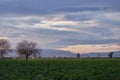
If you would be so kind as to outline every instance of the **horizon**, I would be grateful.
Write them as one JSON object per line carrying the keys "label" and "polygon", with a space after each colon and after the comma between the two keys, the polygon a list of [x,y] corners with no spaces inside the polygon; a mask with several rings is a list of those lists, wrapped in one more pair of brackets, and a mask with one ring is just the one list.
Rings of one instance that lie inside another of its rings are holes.
{"label": "horizon", "polygon": [[109,52],[120,51],[120,18],[119,20],[120,14],[120,9],[119,0],[89,0],[63,0],[59,1],[55,0],[0,0],[0,38],[4,38],[9,40],[11,44],[12,48],[15,48],[17,44],[18,43],[22,40],[28,40],[36,42],[38,46],[38,48],[43,49],[52,49],[59,50],[70,51],[74,53],[86,53],[97,52],[95,53],[104,52]]}

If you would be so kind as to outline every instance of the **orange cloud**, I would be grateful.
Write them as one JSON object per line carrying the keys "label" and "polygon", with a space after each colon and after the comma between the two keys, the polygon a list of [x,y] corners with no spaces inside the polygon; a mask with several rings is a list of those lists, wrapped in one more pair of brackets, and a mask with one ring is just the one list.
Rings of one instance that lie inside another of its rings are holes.
{"label": "orange cloud", "polygon": [[70,51],[74,53],[83,53],[96,52],[107,52],[116,51],[120,50],[120,46],[116,44],[112,44],[108,45],[107,44],[103,44],[101,45],[76,45],[70,46],[63,48],[58,48],[58,50],[61,50]]}

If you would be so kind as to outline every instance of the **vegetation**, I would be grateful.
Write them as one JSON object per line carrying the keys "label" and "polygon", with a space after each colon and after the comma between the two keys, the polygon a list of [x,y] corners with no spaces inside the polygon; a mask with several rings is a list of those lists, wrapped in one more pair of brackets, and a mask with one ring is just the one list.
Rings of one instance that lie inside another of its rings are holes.
{"label": "vegetation", "polygon": [[0,80],[120,80],[120,59],[35,59],[27,61],[21,60],[1,60],[0,63]]}
{"label": "vegetation", "polygon": [[80,58],[80,53],[77,53],[77,58]]}
{"label": "vegetation", "polygon": [[28,59],[28,57],[32,55],[35,56],[36,56],[37,53],[39,53],[39,51],[36,47],[36,43],[31,41],[25,40],[21,41],[20,43],[18,43],[17,47],[17,51],[19,55],[24,55],[26,59],[27,61]]}
{"label": "vegetation", "polygon": [[108,54],[109,58],[112,58],[114,53],[115,52],[111,52]]}
{"label": "vegetation", "polygon": [[6,39],[0,38],[0,55],[1,59],[3,59],[5,54],[7,54],[8,51],[10,51],[10,44],[8,40]]}
{"label": "vegetation", "polygon": [[[13,59],[9,60],[5,59],[6,60],[0,60],[0,80],[120,80],[120,59],[113,59],[112,60],[113,52],[112,52],[108,54],[108,57],[111,58],[111,59],[90,59],[80,59],[80,54],[78,53],[76,59],[38,59],[31,59],[28,61],[27,62],[23,60],[16,59],[12,60]],[[17,53],[20,55],[24,56],[27,61],[29,57],[30,56],[34,56],[34,57],[39,55],[40,58],[40,50],[35,46],[38,45],[34,42],[26,40],[24,40],[17,44]],[[8,40],[6,39],[0,39],[0,55],[1,59],[3,59],[5,54],[7,54],[8,51],[10,51],[10,44]],[[100,57],[100,53],[98,56],[98,58]]]}

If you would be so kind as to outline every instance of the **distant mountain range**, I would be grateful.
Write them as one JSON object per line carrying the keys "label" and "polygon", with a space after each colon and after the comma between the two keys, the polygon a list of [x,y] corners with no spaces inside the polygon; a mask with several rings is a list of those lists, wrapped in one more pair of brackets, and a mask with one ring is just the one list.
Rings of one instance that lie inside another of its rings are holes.
{"label": "distant mountain range", "polygon": [[[77,55],[76,54],[69,51],[58,50],[50,49],[43,49],[41,52],[41,57],[48,57],[46,58],[51,57],[64,57],[75,58]],[[82,53],[81,52],[80,57],[84,58],[93,57],[99,57],[97,56],[102,57],[105,58],[103,57],[108,57],[108,54],[110,53],[98,53],[100,54],[96,53]],[[15,50],[11,51],[13,52],[9,52],[7,56],[10,57],[15,57],[19,56],[17,55]],[[115,53],[114,51],[113,57],[120,57],[120,51],[116,51]]]}
{"label": "distant mountain range", "polygon": [[49,49],[45,49],[43,50],[42,51],[41,56],[44,57],[75,57],[77,55],[69,51],[57,50]]}

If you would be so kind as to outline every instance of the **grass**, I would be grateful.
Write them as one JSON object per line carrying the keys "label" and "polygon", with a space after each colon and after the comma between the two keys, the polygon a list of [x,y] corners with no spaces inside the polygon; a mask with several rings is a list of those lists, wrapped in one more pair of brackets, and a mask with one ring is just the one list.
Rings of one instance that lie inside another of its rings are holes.
{"label": "grass", "polygon": [[35,59],[27,61],[21,60],[1,60],[0,63],[0,80],[120,80],[120,59]]}

